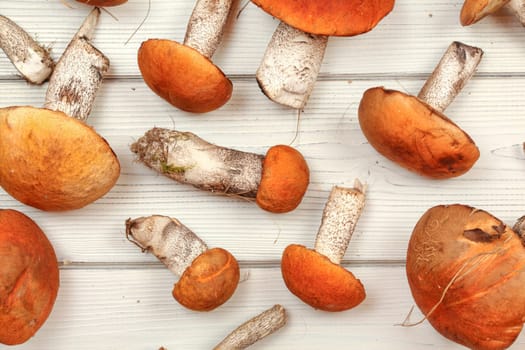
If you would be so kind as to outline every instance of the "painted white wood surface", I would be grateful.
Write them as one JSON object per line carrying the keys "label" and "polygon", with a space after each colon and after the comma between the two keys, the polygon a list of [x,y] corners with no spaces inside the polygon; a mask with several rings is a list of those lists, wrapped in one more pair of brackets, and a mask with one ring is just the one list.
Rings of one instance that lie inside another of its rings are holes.
{"label": "painted white wood surface", "polygon": [[[152,93],[141,80],[136,63],[136,51],[142,41],[152,37],[182,39],[193,1],[152,0],[149,18],[126,45],[126,41],[148,12],[148,0],[130,0],[127,4],[110,10],[119,21],[104,13],[93,43],[111,58],[110,76],[104,83],[88,123],[109,141],[121,161],[122,173],[117,185],[103,198],[84,209],[63,213],[47,213],[22,205],[0,190],[1,207],[17,209],[29,215],[42,227],[54,245],[61,264],[61,289],[53,314],[40,332],[19,349],[158,349],[209,349],[240,322],[279,302],[290,311],[290,322],[284,329],[252,348],[355,349],[455,349],[462,348],[441,337],[426,323],[414,328],[398,327],[413,304],[404,275],[406,247],[413,225],[425,210],[436,204],[463,203],[488,210],[509,224],[525,213],[525,157],[520,146],[525,139],[525,59],[525,29],[506,10],[467,29],[458,25],[461,1],[443,0],[430,3],[413,0],[398,0],[394,10],[374,31],[355,38],[331,38],[317,85],[300,119],[299,132],[295,139],[297,112],[272,103],[260,92],[253,76],[277,21],[250,4],[230,26],[215,60],[232,79],[235,87],[232,100],[220,110],[204,115],[193,115],[177,110]],[[450,42],[454,40],[481,47],[486,52],[477,74],[447,111],[447,115],[468,132],[480,148],[481,157],[472,170],[460,178],[443,181],[427,180],[404,170],[377,154],[367,143],[357,122],[357,108],[364,89],[381,85],[415,94]],[[311,184],[299,209],[279,216],[261,211],[255,204],[205,193],[162,177],[135,162],[128,145],[152,126],[189,130],[214,143],[261,154],[271,145],[292,142],[305,156],[311,169]],[[366,207],[345,257],[345,264],[361,278],[369,294],[366,302],[355,310],[337,314],[317,312],[300,303],[285,288],[278,269],[281,252],[290,242],[312,246],[326,198],[333,184],[351,185],[356,177],[369,184]],[[230,302],[210,313],[190,313],[172,300],[170,292],[175,278],[151,256],[142,253],[124,238],[124,222],[127,218],[160,213],[177,217],[211,245],[229,249],[240,261],[245,279]],[[53,56],[57,59],[90,8],[69,0],[0,1],[0,14],[7,15],[52,48]],[[30,86],[20,79],[4,55],[0,51],[0,105],[42,105],[46,87]],[[521,349],[525,344],[523,335],[512,348]]]}

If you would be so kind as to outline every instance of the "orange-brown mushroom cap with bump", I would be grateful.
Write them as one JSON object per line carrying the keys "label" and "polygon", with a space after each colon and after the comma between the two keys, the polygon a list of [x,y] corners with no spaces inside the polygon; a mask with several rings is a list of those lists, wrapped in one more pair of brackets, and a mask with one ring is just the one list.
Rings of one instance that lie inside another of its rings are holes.
{"label": "orange-brown mushroom cap with bump", "polygon": [[125,3],[129,0],[76,0],[79,2],[84,3],[88,5],[99,7],[107,7],[120,5]]}
{"label": "orange-brown mushroom cap with bump", "polygon": [[185,271],[173,289],[173,297],[182,305],[192,310],[199,311],[209,311],[214,309],[226,302],[233,294],[237,287],[240,277],[240,272],[238,262],[232,254],[221,248],[214,248],[206,251],[197,257]]}
{"label": "orange-brown mushroom cap with bump", "polygon": [[231,97],[233,86],[231,82],[217,66],[194,49],[171,40],[157,39],[150,39],[142,43],[138,51],[138,65],[145,83],[157,94],[174,106],[185,111],[196,113],[204,113],[217,109],[226,103]]}
{"label": "orange-brown mushroom cap with bump", "polygon": [[477,22],[486,16],[498,10],[509,2],[509,0],[465,0],[461,10],[460,17],[460,21],[463,26],[467,26],[473,24]]}
{"label": "orange-brown mushroom cap with bump", "polygon": [[290,146],[282,145],[277,145],[270,148],[264,158],[261,179],[256,196],[256,202],[262,209],[276,213],[283,213],[288,212],[296,208],[300,203],[307,189],[309,182],[309,168],[304,158],[300,152]]}
{"label": "orange-brown mushroom cap with bump", "polygon": [[46,211],[60,211],[80,208],[96,200],[108,192],[115,185],[120,173],[120,166],[116,156],[106,141],[91,128],[80,121],[61,112],[41,108],[27,107],[11,107],[0,109],[0,177],[0,185],[12,196],[23,203]]}
{"label": "orange-brown mushroom cap with bump", "polygon": [[377,87],[366,90],[359,105],[358,113],[361,129],[371,145],[380,153],[387,158],[412,171],[431,178],[448,178],[462,175],[470,169],[479,157],[479,151],[472,139],[461,129],[444,115],[417,98],[398,91]]}
{"label": "orange-brown mushroom cap with bump", "polygon": [[308,33],[335,36],[348,36],[357,35],[369,31],[375,27],[379,21],[389,13],[393,8],[394,4],[394,0],[298,0],[293,1],[273,0],[252,0],[253,3],[260,7],[266,12],[291,26]]}
{"label": "orange-brown mushroom cap with bump", "polygon": [[23,343],[33,336],[44,323],[50,314],[55,302],[59,287],[59,272],[57,260],[53,247],[45,235],[35,222],[25,215],[15,210],[0,210],[0,343],[11,345]]}
{"label": "orange-brown mushroom cap with bump", "polygon": [[355,278],[353,274],[339,265],[333,263],[325,256],[303,246],[294,244],[289,246],[284,250],[281,262],[281,270],[284,281],[289,290],[300,299],[309,305],[317,309],[334,312],[348,310],[358,305],[365,299],[366,295],[365,290],[361,282]]}

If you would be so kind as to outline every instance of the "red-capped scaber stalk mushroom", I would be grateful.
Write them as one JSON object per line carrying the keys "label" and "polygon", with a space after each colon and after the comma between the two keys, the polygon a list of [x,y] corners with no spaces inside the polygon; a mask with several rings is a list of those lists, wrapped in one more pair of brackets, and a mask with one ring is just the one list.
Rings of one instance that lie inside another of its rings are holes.
{"label": "red-capped scaber stalk mushroom", "polygon": [[442,179],[462,175],[472,167],[479,157],[479,151],[474,142],[466,133],[442,113],[455,97],[474,73],[483,53],[481,49],[458,42],[453,42],[448,48],[437,66],[416,97],[405,93],[380,87],[368,89],[363,95],[358,110],[360,127],[367,140],[379,153],[409,170],[431,178]]}
{"label": "red-capped scaber stalk mushroom", "polygon": [[162,39],[150,39],[142,43],[138,51],[138,65],[145,83],[158,95],[174,106],[182,110],[195,113],[205,113],[216,109],[224,105],[230,99],[233,87],[231,82],[219,68],[211,62],[211,58],[221,42],[225,25],[231,13],[233,0],[197,0],[196,4],[189,20],[185,37],[182,44],[172,40]]}
{"label": "red-capped scaber stalk mushroom", "polygon": [[394,0],[339,0],[335,1],[305,0],[294,1],[282,0],[253,0],[251,1],[268,13],[281,21],[273,35],[256,74],[256,79],[264,94],[273,101],[297,109],[303,109],[313,89],[321,66],[329,36],[353,36],[370,31],[393,9]]}
{"label": "red-capped scaber stalk mushroom", "polygon": [[364,207],[365,199],[365,187],[357,180],[354,188],[349,188],[334,186],[323,211],[322,221],[317,234],[315,245],[313,250],[301,245],[294,244],[287,246],[282,255],[281,266],[282,275],[286,285],[291,292],[304,302],[316,309],[334,312],[348,310],[360,304],[366,297],[365,289],[360,281],[349,271],[339,265],[345,253],[358,220]]}
{"label": "red-capped scaber stalk mushroom", "polygon": [[516,223],[514,230],[486,211],[460,204],[440,205],[430,208],[423,214],[414,227],[407,250],[406,273],[411,292],[417,305],[430,323],[439,333],[447,338],[472,349],[483,350],[501,350],[510,347],[521,332],[525,318],[525,295],[522,288],[525,283],[525,249],[523,231],[523,218]]}
{"label": "red-capped scaber stalk mushroom", "polygon": [[477,22],[483,18],[499,10],[504,7],[507,7],[511,9],[522,24],[525,25],[525,0],[465,0],[460,15],[460,21],[463,26],[468,26]]}
{"label": "red-capped scaber stalk mushroom", "polygon": [[45,82],[51,74],[55,65],[47,49],[42,46],[37,42],[21,27],[7,17],[0,15],[0,47],[23,77],[30,83],[39,85]]}
{"label": "red-capped scaber stalk mushroom", "polygon": [[233,294],[237,287],[240,277],[240,272],[238,263],[234,256],[226,250],[221,248],[208,249],[207,245],[191,230],[174,218],[158,215],[126,220],[126,237],[144,251],[151,252],[168,267],[168,269],[180,278],[173,288],[173,296],[180,304],[189,309],[197,311],[210,311],[225,303]]}
{"label": "red-capped scaber stalk mushroom", "polygon": [[36,108],[27,106],[0,108],[0,185],[12,196],[23,203],[46,211],[60,211],[80,208],[96,200],[108,192],[117,181],[120,171],[120,166],[117,158],[107,142],[83,122],[89,115],[97,91],[104,75],[109,67],[109,60],[89,42],[101,11],[96,7],[88,16],[58,62],[50,80],[46,96],[45,108]]}
{"label": "red-capped scaber stalk mushroom", "polygon": [[179,182],[189,184],[201,189],[222,194],[241,197],[250,200],[254,200],[262,209],[276,213],[283,213],[295,209],[300,203],[307,189],[309,182],[309,169],[303,156],[294,148],[284,145],[277,145],[270,148],[265,156],[257,154],[230,149],[212,144],[202,139],[193,133],[161,128],[154,128],[149,130],[135,142],[131,146],[132,152],[136,153],[139,161],[160,173]]}

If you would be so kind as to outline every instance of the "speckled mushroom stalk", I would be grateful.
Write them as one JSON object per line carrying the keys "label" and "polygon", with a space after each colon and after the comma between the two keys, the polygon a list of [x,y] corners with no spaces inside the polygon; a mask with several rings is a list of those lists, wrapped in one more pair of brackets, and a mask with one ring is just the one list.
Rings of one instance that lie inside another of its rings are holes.
{"label": "speckled mushroom stalk", "polygon": [[245,349],[262,339],[272,334],[281,328],[286,324],[287,320],[286,312],[283,306],[277,304],[271,308],[252,318],[241,325],[234,330],[217,345],[212,350],[238,350]]}
{"label": "speckled mushroom stalk", "polygon": [[465,0],[460,15],[460,21],[463,26],[468,26],[477,22],[489,15],[498,11],[504,7],[508,7],[515,15],[521,23],[521,24],[525,26],[525,0]]}
{"label": "speckled mushroom stalk", "polygon": [[175,285],[172,292],[174,298],[182,305],[189,309],[197,311],[210,311],[225,303],[233,294],[238,284],[240,277],[239,266],[236,259],[227,251],[221,248],[208,249],[207,245],[192,231],[176,219],[170,217],[158,215],[126,220],[126,237],[144,251],[152,253],[167,266],[170,271],[181,278]]}
{"label": "speckled mushroom stalk", "polygon": [[301,154],[292,147],[281,145],[271,147],[265,156],[218,146],[205,141],[193,133],[161,128],[153,128],[131,145],[132,152],[136,153],[139,161],[160,173],[181,183],[189,184],[201,189],[216,193],[240,197],[250,200],[255,200],[260,207],[268,211],[280,213],[295,209],[301,201],[309,182],[309,172],[307,164]]}
{"label": "speckled mushroom stalk", "polygon": [[7,17],[0,15],[0,47],[6,54],[16,68],[29,83],[36,84],[42,84],[48,79],[52,72],[55,64],[49,54],[49,50],[43,47],[37,42],[21,27]]}

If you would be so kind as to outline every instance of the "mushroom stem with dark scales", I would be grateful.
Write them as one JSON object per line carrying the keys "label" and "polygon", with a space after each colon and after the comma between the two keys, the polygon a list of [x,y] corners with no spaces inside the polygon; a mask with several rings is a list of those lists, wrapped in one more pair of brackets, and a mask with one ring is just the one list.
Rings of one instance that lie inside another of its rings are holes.
{"label": "mushroom stem with dark scales", "polygon": [[201,189],[217,193],[245,198],[251,200],[255,200],[260,207],[269,211],[279,213],[291,211],[299,205],[306,191],[309,181],[309,169],[302,155],[292,147],[280,145],[270,148],[265,156],[223,147],[212,144],[189,132],[183,132],[161,128],[153,128],[131,145],[132,152],[136,153],[139,161],[158,172],[179,182],[189,184]]}
{"label": "mushroom stem with dark scales", "polygon": [[334,186],[324,209],[321,224],[317,236],[314,250],[295,244],[290,245],[284,250],[281,262],[281,270],[284,281],[289,290],[301,300],[316,309],[333,312],[348,310],[360,304],[366,297],[365,289],[359,280],[355,278],[353,274],[342,267],[340,263],[345,253],[358,220],[364,207],[365,199],[365,188],[357,179],[354,188],[349,188]]}
{"label": "mushroom stem with dark scales", "polygon": [[250,319],[238,327],[213,348],[213,350],[238,350],[245,349],[262,339],[272,334],[281,328],[286,324],[287,320],[286,310],[283,306],[276,304],[271,308]]}
{"label": "mushroom stem with dark scales", "polygon": [[463,26],[468,26],[477,22],[489,15],[496,12],[504,7],[508,7],[513,12],[520,22],[521,24],[525,26],[525,0],[465,0],[460,15],[460,21]]}
{"label": "mushroom stem with dark scales", "polygon": [[47,80],[53,71],[54,63],[49,53],[49,50],[43,47],[37,42],[21,27],[7,17],[0,15],[0,46],[10,60],[23,77],[30,83],[35,84],[42,84]]}
{"label": "mushroom stem with dark scales", "polygon": [[224,303],[234,294],[240,278],[240,272],[238,262],[232,254],[221,248],[208,249],[207,245],[191,230],[174,218],[158,215],[126,220],[126,237],[144,251],[151,252],[168,267],[168,269],[181,278],[174,286],[172,293],[174,298],[186,308],[197,311],[211,311]]}
{"label": "mushroom stem with dark scales", "polygon": [[370,88],[363,94],[358,111],[360,126],[369,143],[380,153],[389,159],[410,170],[422,175],[433,178],[448,178],[462,175],[470,169],[479,157],[479,151],[472,139],[462,130],[442,113],[472,76],[483,55],[483,50],[454,41],[448,48],[437,66],[419,93],[418,98],[398,91],[388,90],[381,87]]}

